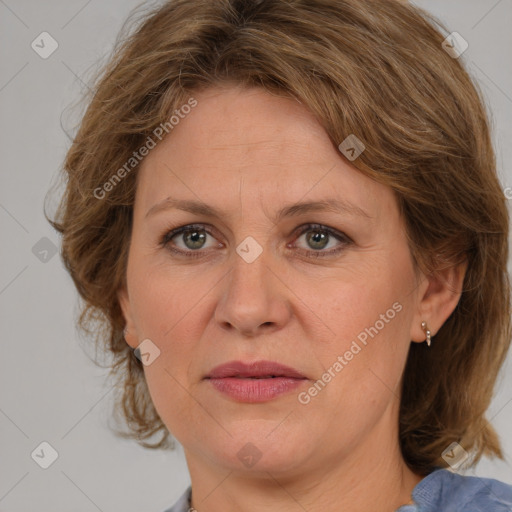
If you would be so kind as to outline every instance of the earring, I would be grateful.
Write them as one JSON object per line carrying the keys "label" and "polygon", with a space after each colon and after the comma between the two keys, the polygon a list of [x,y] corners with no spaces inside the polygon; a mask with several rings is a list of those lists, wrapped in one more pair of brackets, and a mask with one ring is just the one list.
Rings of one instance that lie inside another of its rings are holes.
{"label": "earring", "polygon": [[428,346],[430,347],[431,343],[431,332],[428,327],[427,323],[424,321],[422,321],[421,326],[424,331],[425,331],[426,335],[426,341]]}
{"label": "earring", "polygon": [[126,326],[123,330],[123,338],[126,338],[127,332],[127,328]]}

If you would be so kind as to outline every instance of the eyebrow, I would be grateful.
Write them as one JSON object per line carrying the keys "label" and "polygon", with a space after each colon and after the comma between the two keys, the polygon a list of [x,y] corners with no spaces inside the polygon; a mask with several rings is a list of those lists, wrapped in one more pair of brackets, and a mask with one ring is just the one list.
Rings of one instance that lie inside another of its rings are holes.
{"label": "eyebrow", "polygon": [[[364,217],[369,219],[373,218],[366,211],[355,205],[346,201],[338,199],[325,199],[318,201],[300,202],[287,205],[278,211],[273,220],[276,223],[286,217],[298,216],[302,214],[322,211]],[[205,203],[193,200],[183,200],[167,197],[167,198],[151,207],[146,213],[145,218],[154,215],[159,212],[173,209],[177,209],[199,215],[220,219],[225,219],[228,214]]]}

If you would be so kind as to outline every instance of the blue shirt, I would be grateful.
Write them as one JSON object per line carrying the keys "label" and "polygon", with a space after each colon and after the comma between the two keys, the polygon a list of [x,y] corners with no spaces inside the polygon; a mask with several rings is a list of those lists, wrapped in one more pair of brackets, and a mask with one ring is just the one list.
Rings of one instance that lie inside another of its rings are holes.
{"label": "blue shirt", "polygon": [[[413,490],[412,497],[415,504],[401,506],[394,512],[512,512],[512,485],[493,479],[461,475],[442,468],[438,468],[420,481]],[[163,512],[188,512],[190,507],[191,486],[190,486],[175,504]]]}

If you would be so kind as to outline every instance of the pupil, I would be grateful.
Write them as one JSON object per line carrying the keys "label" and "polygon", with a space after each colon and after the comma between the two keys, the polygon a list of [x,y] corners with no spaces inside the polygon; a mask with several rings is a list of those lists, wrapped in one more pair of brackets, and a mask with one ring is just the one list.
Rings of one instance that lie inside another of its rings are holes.
{"label": "pupil", "polygon": [[[311,232],[313,233],[317,233],[308,236],[308,243],[312,244],[313,248],[320,249],[325,247],[327,243],[328,236],[325,232],[321,231]],[[318,244],[315,248],[315,244]]]}
{"label": "pupil", "polygon": [[[308,242],[313,248],[317,249],[321,249],[325,247],[327,243],[328,237],[327,233],[323,231],[318,231],[314,232],[310,232],[307,237]],[[195,249],[199,248],[204,244],[205,238],[204,233],[200,233],[197,231],[190,231],[184,234],[184,239],[187,246],[187,238],[191,243],[191,248]]]}
{"label": "pupil", "polygon": [[200,248],[204,243],[205,235],[202,233],[198,233],[198,231],[189,231],[189,232],[185,234],[185,242],[187,246],[187,238],[192,241],[191,247],[188,248]]}

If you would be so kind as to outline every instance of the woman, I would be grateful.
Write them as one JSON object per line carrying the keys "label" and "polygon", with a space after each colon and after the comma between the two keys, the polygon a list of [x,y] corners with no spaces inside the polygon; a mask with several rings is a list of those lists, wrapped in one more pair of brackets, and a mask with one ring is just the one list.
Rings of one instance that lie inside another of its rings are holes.
{"label": "woman", "polygon": [[[53,225],[63,234],[62,257],[85,303],[79,324],[98,333],[97,341],[115,356],[113,370],[122,391],[118,401],[132,437],[145,447],[168,447],[170,433],[183,445],[192,484],[169,512],[238,510],[383,511],[512,511],[512,487],[499,481],[456,474],[458,467],[471,467],[484,455],[503,456],[497,435],[485,418],[497,375],[510,345],[510,290],[507,269],[508,218],[481,96],[455,54],[447,50],[434,18],[405,2],[393,0],[277,0],[249,1],[173,0],[146,16],[130,36],[120,43],[99,81],[63,167],[70,181]],[[144,441],[159,433],[159,442]]]}

